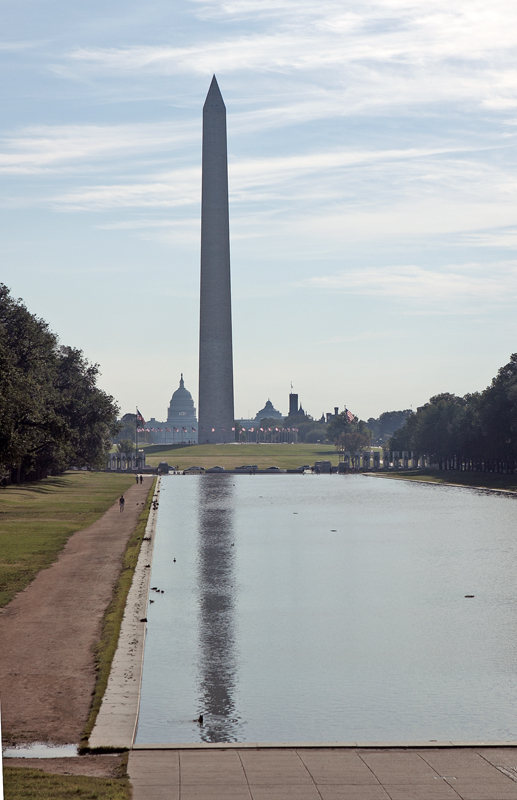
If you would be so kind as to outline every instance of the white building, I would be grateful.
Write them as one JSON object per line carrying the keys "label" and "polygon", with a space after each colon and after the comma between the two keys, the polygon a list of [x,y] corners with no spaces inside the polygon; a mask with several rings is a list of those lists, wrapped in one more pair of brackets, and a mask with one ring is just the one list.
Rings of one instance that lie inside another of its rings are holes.
{"label": "white building", "polygon": [[195,408],[191,393],[185,387],[182,373],[180,381],[179,388],[173,393],[169,407],[166,422],[161,422],[152,417],[147,421],[145,431],[153,444],[196,444],[198,440],[198,426]]}
{"label": "white building", "polygon": [[184,386],[183,374],[181,374],[179,388],[173,393],[168,411],[166,427],[172,430],[168,437],[172,434],[172,438],[167,440],[173,443],[183,443],[196,444],[198,441],[198,425],[194,403],[191,393]]}

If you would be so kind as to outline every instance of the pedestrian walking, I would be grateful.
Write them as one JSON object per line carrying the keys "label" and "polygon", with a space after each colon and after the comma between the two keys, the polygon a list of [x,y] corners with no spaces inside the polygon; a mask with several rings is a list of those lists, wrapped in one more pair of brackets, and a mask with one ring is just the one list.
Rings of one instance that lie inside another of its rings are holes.
{"label": "pedestrian walking", "polygon": [[139,478],[140,484],[144,483],[143,482],[143,477],[141,474]]}
{"label": "pedestrian walking", "polygon": [[139,482],[139,478],[138,475],[135,476],[136,484],[140,483]]}
{"label": "pedestrian walking", "polygon": [[123,495],[122,494],[119,500],[119,506],[120,512],[123,512],[124,510],[125,503],[125,499]]}

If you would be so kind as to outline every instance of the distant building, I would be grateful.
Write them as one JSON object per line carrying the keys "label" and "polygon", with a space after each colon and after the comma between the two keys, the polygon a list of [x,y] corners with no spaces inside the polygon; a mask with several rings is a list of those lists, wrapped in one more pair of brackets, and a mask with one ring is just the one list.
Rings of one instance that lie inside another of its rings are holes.
{"label": "distant building", "polygon": [[191,393],[184,386],[183,374],[181,374],[179,388],[173,393],[168,410],[166,422],[161,422],[152,417],[146,424],[146,431],[150,437],[152,442],[156,444],[198,444],[198,425],[196,411]]}
{"label": "distant building", "polygon": [[305,416],[305,412],[301,404],[299,404],[299,397],[297,393],[292,393],[292,391],[289,395],[289,417]]}
{"label": "distant building", "polygon": [[263,409],[260,410],[255,417],[255,421],[258,422],[265,418],[270,418],[274,419],[283,420],[283,415],[279,411],[275,409],[270,399],[268,399]]}
{"label": "distant building", "polygon": [[275,409],[269,398],[264,407],[252,418],[246,419],[242,418],[238,420],[239,425],[249,430],[252,427],[256,428],[258,423],[265,418],[277,419],[282,422],[284,418],[280,411]]}
{"label": "distant building", "polygon": [[184,386],[183,374],[181,374],[179,388],[173,393],[168,411],[167,422],[167,427],[172,428],[172,443],[182,442],[191,443],[198,443],[198,425],[194,403],[191,393]]}
{"label": "distant building", "polygon": [[298,393],[289,393],[289,417],[293,417],[298,416]]}

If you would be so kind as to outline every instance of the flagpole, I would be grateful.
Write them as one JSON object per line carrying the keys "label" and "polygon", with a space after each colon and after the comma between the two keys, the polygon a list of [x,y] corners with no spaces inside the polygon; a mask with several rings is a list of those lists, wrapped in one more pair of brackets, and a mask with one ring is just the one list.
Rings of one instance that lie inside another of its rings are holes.
{"label": "flagpole", "polygon": [[138,407],[136,407],[135,428],[135,443],[136,459],[138,456]]}

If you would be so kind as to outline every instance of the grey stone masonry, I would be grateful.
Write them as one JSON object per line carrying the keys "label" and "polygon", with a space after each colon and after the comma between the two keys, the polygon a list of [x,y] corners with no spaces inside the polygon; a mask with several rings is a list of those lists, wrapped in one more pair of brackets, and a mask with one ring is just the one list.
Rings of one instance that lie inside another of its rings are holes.
{"label": "grey stone masonry", "polygon": [[199,371],[199,422],[198,443],[217,443],[234,441],[234,408],[229,230],[226,115],[226,109],[216,79],[214,75],[203,109],[202,199],[201,242],[200,331]]}

